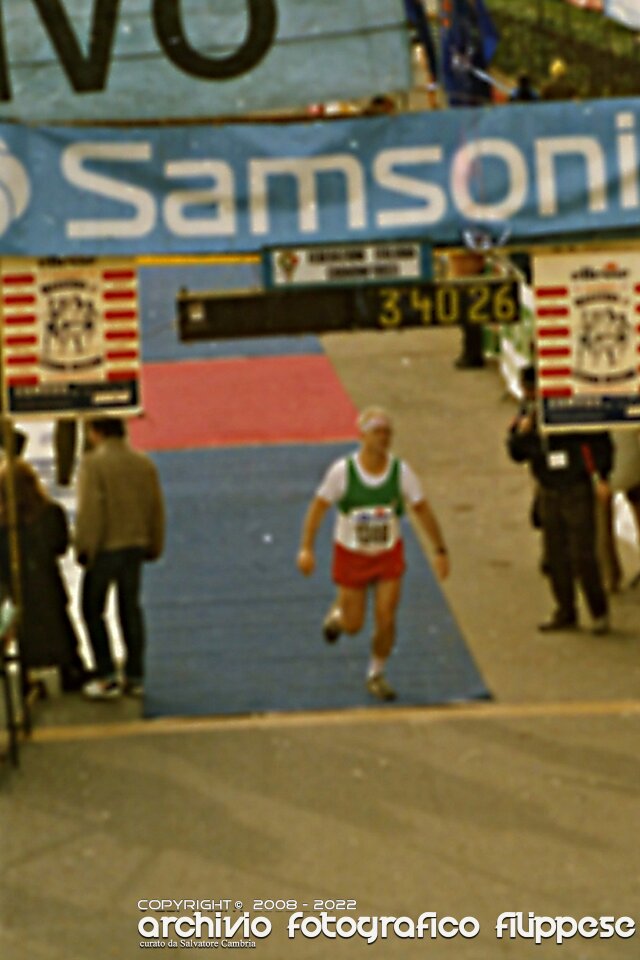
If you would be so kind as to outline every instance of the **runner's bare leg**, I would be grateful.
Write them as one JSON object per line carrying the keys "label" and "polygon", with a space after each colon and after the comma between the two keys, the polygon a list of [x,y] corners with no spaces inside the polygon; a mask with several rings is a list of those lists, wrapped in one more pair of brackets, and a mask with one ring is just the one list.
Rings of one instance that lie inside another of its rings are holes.
{"label": "runner's bare leg", "polygon": [[338,618],[341,630],[349,634],[354,634],[360,631],[364,623],[366,608],[366,589],[360,588],[351,588],[339,586],[332,609],[340,612]]}
{"label": "runner's bare leg", "polygon": [[376,660],[385,661],[389,656],[395,643],[396,625],[396,612],[400,600],[402,581],[398,579],[378,581],[375,591],[375,629],[372,640],[372,655]]}

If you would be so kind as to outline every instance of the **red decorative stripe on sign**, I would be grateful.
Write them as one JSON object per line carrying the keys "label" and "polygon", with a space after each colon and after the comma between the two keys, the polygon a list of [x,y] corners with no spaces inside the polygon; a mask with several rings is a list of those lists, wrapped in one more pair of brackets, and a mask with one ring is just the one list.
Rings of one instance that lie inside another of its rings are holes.
{"label": "red decorative stripe on sign", "polygon": [[35,314],[28,314],[9,314],[4,317],[4,325],[27,325],[36,323],[37,318]]}
{"label": "red decorative stripe on sign", "polygon": [[5,337],[5,342],[6,346],[18,346],[37,345],[38,341],[38,337],[30,334],[28,335],[10,335]]}
{"label": "red decorative stripe on sign", "polygon": [[24,376],[7,377],[7,383],[9,387],[35,386],[39,384],[39,377],[36,375]]}
{"label": "red decorative stripe on sign", "polygon": [[573,391],[571,387],[558,387],[554,388],[545,388],[540,391],[543,398],[567,398],[573,396]]}
{"label": "red decorative stripe on sign", "polygon": [[5,305],[20,305],[33,304],[37,301],[35,295],[31,294],[11,294],[4,296],[3,301]]}
{"label": "red decorative stripe on sign", "polygon": [[535,290],[536,297],[541,298],[551,298],[567,296],[569,292],[567,287],[559,286],[554,287],[537,287]]}
{"label": "red decorative stripe on sign", "polygon": [[139,355],[137,350],[122,350],[118,351],[108,351],[106,355],[107,361],[126,360],[137,360]]}
{"label": "red decorative stripe on sign", "polygon": [[538,338],[551,337],[565,337],[570,335],[570,327],[541,327],[537,332]]}
{"label": "red decorative stripe on sign", "polygon": [[1,279],[4,286],[31,284],[35,283],[35,276],[31,274],[13,274],[11,275],[6,275]]}
{"label": "red decorative stripe on sign", "polygon": [[116,281],[135,280],[136,275],[134,270],[104,270],[102,276],[104,281]]}
{"label": "red decorative stripe on sign", "polygon": [[537,309],[536,314],[539,318],[548,317],[565,317],[569,315],[569,311],[568,307],[563,306],[561,307],[541,307]]}
{"label": "red decorative stripe on sign", "polygon": [[104,319],[110,321],[133,320],[137,319],[137,310],[107,310],[104,314]]}
{"label": "red decorative stripe on sign", "polygon": [[138,376],[138,371],[134,370],[115,370],[107,372],[107,380],[111,382],[137,380]]}
{"label": "red decorative stripe on sign", "polygon": [[120,340],[138,340],[137,330],[123,330],[125,331],[115,330],[108,330],[105,334],[105,339],[109,341]]}
{"label": "red decorative stripe on sign", "polygon": [[566,377],[571,375],[571,367],[544,367],[539,370],[539,377]]}
{"label": "red decorative stripe on sign", "polygon": [[573,397],[573,390],[569,387],[547,387],[546,389],[539,391],[546,400],[558,400],[564,397]]}
{"label": "red decorative stripe on sign", "polygon": [[571,354],[571,349],[568,347],[546,347],[538,349],[538,356],[541,358],[555,358],[566,357]]}
{"label": "red decorative stripe on sign", "polygon": [[38,362],[38,356],[34,354],[25,355],[19,355],[9,356],[6,361],[8,365],[14,366],[23,365],[21,366],[30,365],[36,365]]}
{"label": "red decorative stripe on sign", "polygon": [[136,298],[136,290],[110,290],[103,292],[103,298],[108,301],[119,300],[131,300]]}
{"label": "red decorative stripe on sign", "polygon": [[637,284],[634,289],[636,294],[640,294],[640,284]]}

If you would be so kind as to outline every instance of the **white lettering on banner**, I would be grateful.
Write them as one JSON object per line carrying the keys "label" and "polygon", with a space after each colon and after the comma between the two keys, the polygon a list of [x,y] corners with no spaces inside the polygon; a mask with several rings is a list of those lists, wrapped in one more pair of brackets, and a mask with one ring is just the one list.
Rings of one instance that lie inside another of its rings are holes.
{"label": "white lettering on banner", "polygon": [[[479,140],[466,145],[457,152],[452,167],[451,187],[453,199],[459,211],[465,216],[473,220],[482,219],[488,220],[507,219],[520,209],[526,201],[528,189],[528,179],[526,161],[520,150],[513,144],[503,139],[494,138]],[[493,156],[503,160],[509,170],[510,180],[509,194],[499,203],[478,203],[471,195],[470,187],[473,169],[479,158]]]}
{"label": "white lettering on banner", "polygon": [[393,227],[407,225],[433,224],[442,219],[446,212],[447,204],[445,193],[439,186],[394,170],[395,166],[434,163],[442,162],[443,152],[441,147],[431,147],[387,149],[376,156],[373,167],[374,175],[379,185],[389,190],[424,201],[422,208],[412,208],[397,210],[380,210],[377,215],[377,222],[380,227]]}
{"label": "white lettering on banner", "polygon": [[618,161],[620,172],[620,202],[623,209],[636,209],[640,204],[640,199],[638,187],[638,172],[640,166],[636,144],[635,119],[634,115],[629,112],[616,114],[616,127],[620,132],[617,137]]}
{"label": "white lettering on banner", "polygon": [[0,138],[0,235],[4,234],[14,220],[20,218],[27,208],[31,197],[31,187],[28,175],[22,163],[10,153],[5,142]]}
{"label": "white lettering on banner", "polygon": [[[615,224],[616,212],[640,209],[639,157],[635,117],[626,109],[611,116],[615,129],[608,154],[603,139],[585,135],[531,138],[529,148],[499,137],[477,138],[448,151],[440,143],[384,149],[367,157],[341,151],[317,156],[252,157],[241,154],[192,156],[178,154],[164,160],[169,147],[155,135],[134,141],[79,140],[63,150],[60,162],[64,179],[76,191],[77,207],[87,207],[84,216],[74,210],[73,196],[64,200],[70,212],[65,228],[67,240],[76,241],[74,252],[96,252],[90,242],[149,239],[161,222],[175,238],[232,238],[247,249],[256,247],[256,238],[273,235],[276,242],[296,243],[304,236],[338,235],[343,242],[369,235],[379,240],[384,229],[435,227],[453,237],[462,222],[515,220],[524,211],[542,227],[561,214],[567,198],[561,187],[571,173],[571,211],[585,222],[579,229],[586,231],[592,216],[607,212]],[[26,167],[19,198],[5,216],[4,232],[24,213],[29,198]],[[23,167],[13,153],[1,152],[0,176]],[[500,165],[505,169],[499,178],[481,165]],[[46,191],[33,198],[46,211]],[[53,252],[60,252],[60,238],[51,238]],[[483,178],[491,189],[482,197]],[[123,206],[122,212],[112,210],[114,202]]]}
{"label": "white lettering on banner", "polygon": [[151,159],[152,152],[150,143],[139,142],[120,143],[87,142],[75,144],[65,150],[62,157],[62,170],[70,183],[83,189],[130,206],[136,209],[136,216],[122,219],[78,220],[67,220],[67,236],[72,239],[109,238],[119,237],[128,238],[143,237],[152,231],[156,222],[156,208],[153,196],[144,189],[103,174],[86,169],[83,162],[88,159],[128,162],[143,162]]}
{"label": "white lettering on banner", "polygon": [[594,212],[607,210],[606,183],[606,164],[603,150],[595,138],[578,136],[539,138],[535,143],[538,179],[540,213],[544,216],[555,216],[558,210],[554,160],[559,156],[580,155],[584,157],[586,164],[589,209]]}
{"label": "white lettering on banner", "polygon": [[[164,216],[167,226],[178,236],[233,236],[236,230],[235,187],[233,170],[226,162],[212,160],[167,162],[164,173],[170,178],[208,178],[215,184],[207,189],[185,189],[171,193],[164,201]],[[185,209],[205,205],[209,206],[216,205],[219,211],[216,216],[198,218],[185,216]]]}
{"label": "white lettering on banner", "polygon": [[310,158],[255,159],[250,161],[250,174],[251,232],[259,236],[269,233],[269,215],[268,182],[270,177],[283,176],[292,177],[296,179],[299,202],[299,230],[304,233],[318,232],[319,224],[318,215],[317,176],[323,173],[340,173],[344,175],[347,194],[347,217],[350,230],[364,229],[367,223],[364,175],[361,163],[351,154],[336,154]]}

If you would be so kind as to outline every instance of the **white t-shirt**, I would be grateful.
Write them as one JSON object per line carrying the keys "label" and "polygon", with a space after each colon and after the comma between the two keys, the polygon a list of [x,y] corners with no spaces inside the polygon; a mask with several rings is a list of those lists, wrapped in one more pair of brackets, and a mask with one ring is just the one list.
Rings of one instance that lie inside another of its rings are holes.
{"label": "white t-shirt", "polygon": [[[331,504],[336,504],[345,493],[347,484],[347,456],[336,461],[330,466],[316,492],[316,496]],[[404,500],[412,506],[425,499],[420,480],[406,462],[401,459],[400,464],[400,478],[401,490]],[[393,458],[389,457],[387,469],[381,474],[371,474],[363,469],[358,454],[354,459],[356,469],[363,482],[370,487],[382,486],[387,479],[393,463]]]}
{"label": "white t-shirt", "polygon": [[[349,550],[371,555],[392,549],[401,537],[399,518],[392,507],[377,508],[363,507],[351,509],[347,514],[338,511],[334,528],[334,541]],[[341,458],[330,467],[316,492],[316,496],[329,503],[336,505],[346,492],[348,477],[348,458]],[[415,505],[424,499],[420,481],[404,461],[400,461],[400,488],[404,502]],[[393,458],[389,456],[387,468],[380,476],[363,470],[357,454],[353,459],[357,473],[365,485],[370,488],[381,487],[387,480],[393,465]]]}

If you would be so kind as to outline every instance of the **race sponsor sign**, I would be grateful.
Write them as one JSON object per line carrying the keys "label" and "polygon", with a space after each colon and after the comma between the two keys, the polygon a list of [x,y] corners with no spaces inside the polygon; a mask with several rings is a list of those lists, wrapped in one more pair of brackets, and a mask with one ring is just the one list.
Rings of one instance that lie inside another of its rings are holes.
{"label": "race sponsor sign", "polygon": [[3,338],[2,361],[7,411],[13,415],[46,414],[107,413],[130,414],[140,411],[140,350],[137,273],[134,262],[122,259],[21,259],[3,259],[0,269]]}
{"label": "race sponsor sign", "polygon": [[386,283],[407,280],[429,279],[431,275],[431,258],[429,248],[425,245],[410,241],[379,244],[360,244],[278,248],[265,251],[265,279],[267,287],[302,287],[336,285],[357,285],[363,283]]}
{"label": "race sponsor sign", "polygon": [[633,252],[604,251],[576,254],[539,256],[534,259],[534,276],[538,381],[543,413],[543,427],[548,430],[593,429],[640,424],[640,258]]}
{"label": "race sponsor sign", "polygon": [[487,111],[440,110],[435,125],[431,114],[409,114],[290,124],[171,125],[155,127],[37,127],[0,123],[0,254],[15,256],[130,256],[136,254],[207,254],[332,244],[392,243],[399,239],[438,245],[492,247],[572,236],[592,237],[606,231],[637,231],[640,213],[638,142],[640,98],[572,103],[514,104]]}

